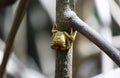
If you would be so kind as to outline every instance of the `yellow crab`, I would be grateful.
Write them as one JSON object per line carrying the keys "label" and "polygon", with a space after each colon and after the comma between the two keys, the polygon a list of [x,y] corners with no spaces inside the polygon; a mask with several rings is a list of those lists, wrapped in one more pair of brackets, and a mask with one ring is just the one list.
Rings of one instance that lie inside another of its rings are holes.
{"label": "yellow crab", "polygon": [[56,25],[53,25],[52,32],[53,34],[51,44],[51,48],[57,50],[63,50],[61,51],[66,50],[68,50],[71,46],[71,45],[75,39],[75,37],[77,32],[76,30],[73,34],[73,28],[71,28],[71,30],[70,34],[64,31],[59,31],[56,29],[55,28]]}

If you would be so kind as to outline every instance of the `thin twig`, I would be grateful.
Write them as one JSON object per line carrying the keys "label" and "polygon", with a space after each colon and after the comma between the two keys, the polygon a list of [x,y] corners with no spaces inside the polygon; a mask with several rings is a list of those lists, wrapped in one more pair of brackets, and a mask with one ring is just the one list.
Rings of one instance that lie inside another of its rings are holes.
{"label": "thin twig", "polygon": [[15,36],[17,32],[21,22],[24,16],[26,8],[27,2],[29,0],[20,0],[20,2],[16,11],[15,17],[13,22],[11,30],[8,36],[8,38],[6,43],[5,52],[4,50],[4,55],[1,66],[0,67],[0,78],[2,78],[4,74],[8,60],[11,53],[11,48],[13,44],[15,37]]}
{"label": "thin twig", "polygon": [[73,11],[68,11],[67,13],[66,11],[66,16],[69,20],[69,22],[70,22],[72,27],[75,28],[75,29],[86,37],[96,45],[108,55],[119,67],[120,65],[120,51],[115,48],[107,41],[102,37],[93,29],[79,18]]}

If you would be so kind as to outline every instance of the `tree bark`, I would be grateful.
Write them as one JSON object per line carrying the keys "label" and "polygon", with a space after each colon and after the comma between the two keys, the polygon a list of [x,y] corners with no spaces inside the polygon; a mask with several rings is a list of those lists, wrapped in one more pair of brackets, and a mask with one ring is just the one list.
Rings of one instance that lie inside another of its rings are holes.
{"label": "tree bark", "polygon": [[[55,74],[55,78],[72,78],[72,63],[73,49],[73,44],[70,49],[66,51],[58,51],[57,49],[56,54],[56,67]],[[70,33],[71,27],[69,25],[69,21],[67,21],[65,15],[63,14],[67,11],[72,10],[70,8],[74,9],[74,5],[74,0],[71,0],[72,3],[73,1],[73,3],[70,4],[69,0],[57,0],[56,3],[56,22],[58,30],[63,31],[67,31],[65,32]]]}

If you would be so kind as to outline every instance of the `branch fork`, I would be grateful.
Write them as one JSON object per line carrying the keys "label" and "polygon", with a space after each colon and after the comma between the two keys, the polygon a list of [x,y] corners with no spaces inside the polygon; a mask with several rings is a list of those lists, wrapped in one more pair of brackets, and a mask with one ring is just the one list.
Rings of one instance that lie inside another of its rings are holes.
{"label": "branch fork", "polygon": [[70,26],[72,27],[80,33],[84,35],[86,37],[91,41],[102,50],[104,51],[102,52],[105,52],[119,67],[120,65],[120,51],[115,48],[107,41],[97,32],[88,25],[78,17],[76,13],[73,11],[66,11],[64,14],[67,19],[69,19]]}

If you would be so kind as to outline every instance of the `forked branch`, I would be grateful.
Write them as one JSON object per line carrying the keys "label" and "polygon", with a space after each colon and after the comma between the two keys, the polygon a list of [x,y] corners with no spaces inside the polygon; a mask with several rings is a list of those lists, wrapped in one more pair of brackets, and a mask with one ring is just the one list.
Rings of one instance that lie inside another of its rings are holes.
{"label": "forked branch", "polygon": [[79,18],[73,11],[67,11],[65,14],[66,18],[68,18],[69,22],[73,28],[77,30],[78,32],[82,34],[95,44],[97,46],[107,54],[119,67],[120,65],[120,51],[115,48],[107,41],[102,37],[93,29]]}

